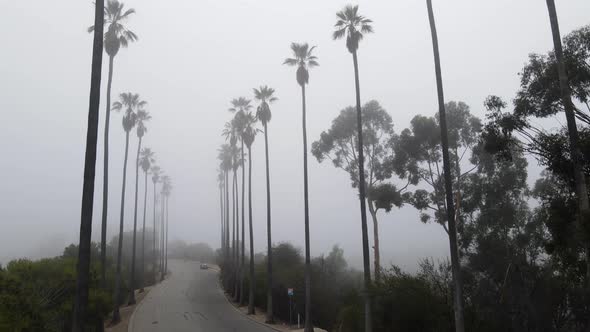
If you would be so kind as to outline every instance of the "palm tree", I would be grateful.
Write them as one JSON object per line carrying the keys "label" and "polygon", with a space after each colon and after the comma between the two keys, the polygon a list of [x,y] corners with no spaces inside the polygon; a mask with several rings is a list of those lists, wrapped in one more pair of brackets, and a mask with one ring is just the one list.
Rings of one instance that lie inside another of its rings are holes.
{"label": "palm tree", "polygon": [[255,126],[256,118],[250,113],[245,113],[246,121],[246,126],[242,135],[244,143],[248,150],[248,199],[249,221],[249,233],[250,259],[249,263],[250,271],[249,297],[248,314],[251,315],[255,314],[255,305],[254,301],[255,291],[255,275],[254,262],[253,231],[252,208],[252,190],[251,186],[252,182],[252,157],[251,148],[257,132]]}
{"label": "palm tree", "polygon": [[124,132],[125,130],[125,149],[123,169],[123,176],[121,200],[119,233],[116,272],[115,290],[114,295],[114,302],[113,323],[118,323],[120,320],[120,314],[119,310],[120,304],[121,262],[122,255],[123,237],[124,215],[126,180],[126,174],[128,157],[129,139],[129,135],[136,123],[137,116],[136,112],[141,109],[146,105],[146,101],[141,101],[138,94],[128,93],[122,93],[120,96],[120,101],[115,102],[113,105],[113,110],[119,111],[125,108],[125,114],[122,121]]}
{"label": "palm tree", "polygon": [[156,223],[156,208],[157,194],[156,187],[158,183],[160,178],[161,170],[159,166],[152,165],[151,170],[153,186],[153,267],[152,265],[153,273],[153,280],[156,281],[156,274],[157,258],[156,231],[157,228]]}
{"label": "palm tree", "polygon": [[144,286],[145,282],[144,278],[145,274],[145,238],[146,216],[148,184],[148,172],[151,166],[154,161],[154,154],[150,148],[144,148],[141,152],[139,163],[144,173],[144,190],[143,223],[142,231],[141,260],[141,287],[140,292],[144,292]]}
{"label": "palm tree", "polygon": [[217,180],[219,185],[220,203],[220,220],[221,240],[220,245],[221,243],[221,248],[224,248],[224,222],[225,218],[224,213],[224,198],[223,200],[224,174],[222,169],[221,166],[218,170],[218,176]]}
{"label": "palm tree", "polygon": [[266,322],[271,324],[274,323],[273,313],[272,288],[273,284],[272,271],[272,249],[271,226],[271,205],[270,184],[269,163],[268,140],[268,132],[267,125],[272,116],[269,104],[277,100],[277,99],[274,95],[275,90],[266,86],[262,86],[258,89],[254,89],[255,99],[261,102],[258,107],[256,116],[261,122],[264,128],[265,148],[266,170],[267,211],[267,313]]}
{"label": "palm tree", "polygon": [[229,261],[229,210],[229,187],[228,174],[231,167],[231,152],[230,154],[231,147],[227,144],[223,144],[219,150],[219,158],[221,162],[221,168],[224,173],[224,180],[225,188],[224,192],[225,210],[224,217],[225,215],[224,225],[224,241],[225,245],[224,250],[224,264],[227,264]]}
{"label": "palm tree", "polygon": [[358,14],[358,5],[354,6],[348,5],[341,11],[336,14],[338,19],[335,25],[335,30],[333,33],[333,40],[342,39],[346,34],[346,44],[348,51],[352,54],[355,77],[358,143],[359,185],[359,193],[361,216],[363,255],[365,296],[365,331],[368,332],[372,331],[371,307],[371,301],[369,291],[371,282],[369,249],[367,223],[366,208],[366,195],[364,165],[364,158],[362,128],[362,117],[360,95],[360,88],[357,52],[360,40],[362,40],[365,34],[372,33],[373,29],[371,25],[372,21]]}
{"label": "palm tree", "polygon": [[102,65],[104,0],[95,0],[95,25],[91,71],[91,77],[86,145],[82,202],[78,259],[77,269],[76,292],[72,331],[79,332],[85,330],[88,304],[90,272],[90,254],[94,192],[95,170],[97,139],[99,116],[101,74]]}
{"label": "palm tree", "polygon": [[[554,0],[547,0],[547,5],[551,24],[555,55],[557,61],[560,91],[566,117],[570,147],[573,155],[572,159],[576,186],[576,195],[577,195],[581,219],[583,228],[585,223],[590,223],[590,205],[588,197],[587,186],[582,166],[583,162],[583,156],[580,149],[579,142],[579,137],[576,122],[575,112],[576,108],[571,99],[571,91],[569,85],[569,79],[566,72],[558,20]],[[586,243],[586,271],[587,287],[590,287],[590,243]],[[587,329],[590,331],[590,322]]]}
{"label": "palm tree", "polygon": [[[103,284],[106,282],[106,243],[107,221],[108,199],[108,164],[109,142],[110,109],[111,105],[111,93],[113,72],[114,58],[121,47],[127,47],[129,43],[137,40],[137,35],[125,27],[124,23],[131,14],[135,13],[135,9],[124,10],[124,4],[116,0],[107,0],[107,4],[104,8],[105,22],[108,26],[106,33],[104,33],[104,47],[106,52],[109,57],[109,65],[106,100],[106,108],[104,138],[104,154],[103,195],[102,217],[101,232],[101,276]],[[94,25],[87,30],[90,32],[94,31]]]}
{"label": "palm tree", "polygon": [[426,0],[432,38],[436,77],[439,108],[439,117],[441,132],[441,140],[443,160],[443,167],[445,187],[448,228],[453,279],[454,283],[454,296],[455,326],[456,332],[464,332],[464,326],[462,284],[460,272],[460,264],[457,245],[457,234],[455,222],[455,209],[454,205],[449,155],[448,146],[448,136],[442,77],[437,34],[431,0]]}
{"label": "palm tree", "polygon": [[244,280],[245,250],[245,166],[244,164],[245,160],[244,151],[245,153],[243,134],[247,122],[245,114],[252,108],[251,101],[243,97],[240,97],[231,101],[232,106],[229,110],[230,112],[235,113],[233,121],[235,121],[234,125],[241,144],[241,162],[242,174],[241,217],[242,224],[241,245],[241,255],[239,265],[239,277],[240,281],[239,286],[239,303],[243,306],[245,303],[245,295],[243,290]]}
{"label": "palm tree", "polygon": [[147,111],[139,109],[137,113],[136,121],[137,127],[138,145],[136,159],[136,166],[135,189],[134,212],[133,234],[132,251],[132,256],[130,276],[129,299],[129,305],[132,305],[136,303],[135,296],[135,290],[136,286],[135,279],[136,245],[137,217],[138,189],[138,184],[141,146],[143,137],[147,131],[145,124],[145,122],[150,120],[152,118]]}
{"label": "palm tree", "polygon": [[303,157],[304,179],[304,212],[305,234],[305,332],[313,332],[313,327],[311,313],[311,276],[310,253],[309,215],[308,192],[307,148],[306,111],[305,85],[309,82],[309,74],[308,69],[319,65],[316,58],[312,53],[316,46],[311,47],[306,43],[302,44],[292,43],[291,48],[294,58],[287,58],[283,63],[290,66],[297,66],[296,78],[298,83],[301,87],[302,95],[302,117],[303,139]]}

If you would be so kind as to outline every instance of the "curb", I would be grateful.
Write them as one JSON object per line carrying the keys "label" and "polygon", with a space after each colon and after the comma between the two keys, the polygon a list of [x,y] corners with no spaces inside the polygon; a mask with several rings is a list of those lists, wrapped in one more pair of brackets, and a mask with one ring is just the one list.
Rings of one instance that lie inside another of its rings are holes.
{"label": "curb", "polygon": [[149,290],[142,300],[138,305],[136,305],[129,319],[129,322],[127,331],[129,332],[133,332],[134,320],[136,311],[143,305],[144,300],[146,300],[146,299],[149,294],[155,287],[153,287],[153,288]]}
{"label": "curb", "polygon": [[271,325],[258,321],[252,318],[248,315],[244,315],[242,311],[232,303],[226,294],[223,290],[220,280],[218,278],[217,282],[218,286],[218,289],[222,295],[233,309],[238,312],[249,320],[260,325],[279,332],[285,332],[282,330],[280,330],[276,328]]}

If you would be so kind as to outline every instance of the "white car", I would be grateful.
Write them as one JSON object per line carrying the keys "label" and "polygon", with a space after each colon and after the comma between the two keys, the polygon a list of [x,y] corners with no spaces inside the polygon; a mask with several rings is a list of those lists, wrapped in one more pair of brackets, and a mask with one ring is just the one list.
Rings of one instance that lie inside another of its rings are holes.
{"label": "white car", "polygon": [[205,270],[209,268],[207,264],[205,263],[201,263],[200,265],[200,269]]}

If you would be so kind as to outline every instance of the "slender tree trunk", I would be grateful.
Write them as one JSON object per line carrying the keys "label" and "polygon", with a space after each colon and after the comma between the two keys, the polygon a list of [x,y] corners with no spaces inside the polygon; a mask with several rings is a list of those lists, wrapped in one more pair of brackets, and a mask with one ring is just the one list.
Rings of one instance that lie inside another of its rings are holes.
{"label": "slender tree trunk", "polygon": [[374,277],[376,282],[380,281],[381,266],[380,263],[380,255],[379,232],[379,228],[377,216],[377,211],[371,201],[369,201],[368,204],[373,223],[374,248]]}
{"label": "slender tree trunk", "polygon": [[229,253],[230,247],[229,249],[230,244],[229,225],[229,178],[227,170],[225,173],[226,196],[226,235],[225,233],[226,239],[225,264],[227,269],[229,262],[230,264],[230,251]]}
{"label": "slender tree trunk", "polygon": [[223,222],[224,218],[223,213],[224,208],[223,205],[223,191],[222,189],[223,183],[221,183],[219,188],[220,200],[220,222],[221,220],[220,227],[221,232],[220,241],[220,246],[222,249],[224,245],[223,242]]}
{"label": "slender tree trunk", "polygon": [[130,276],[130,280],[129,299],[128,304],[132,305],[136,303],[135,294],[136,284],[135,280],[136,252],[136,246],[137,224],[137,216],[138,194],[139,170],[139,159],[142,141],[142,137],[139,137],[136,159],[136,166],[135,187],[134,210],[133,236],[132,247],[132,258]]}
{"label": "slender tree trunk", "polygon": [[165,254],[165,270],[167,274],[168,253],[168,249],[169,229],[169,197],[167,194],[165,198],[166,200],[166,229]]}
{"label": "slender tree trunk", "polygon": [[[578,131],[575,116],[575,106],[572,101],[568,75],[566,71],[556,8],[554,0],[547,0],[547,4],[552,31],[555,55],[557,60],[560,91],[562,102],[564,106],[567,123],[569,140],[576,186],[576,194],[578,199],[579,209],[579,222],[581,231],[584,232],[586,263],[586,287],[590,290],[590,243],[588,237],[590,218],[590,206],[587,189],[586,179],[583,170],[583,156],[580,149]],[[586,326],[586,331],[590,332],[590,318]]]}
{"label": "slender tree trunk", "polygon": [[236,215],[235,221],[236,225],[235,229],[236,235],[235,249],[234,266],[234,293],[233,298],[235,302],[239,302],[239,256],[240,252],[239,247],[240,249],[239,241],[240,243],[239,234],[239,191],[237,178],[237,174],[238,173],[234,172],[234,184],[236,195],[235,207]]}
{"label": "slender tree trunk", "polygon": [[114,309],[112,322],[117,324],[121,320],[119,308],[120,308],[121,296],[120,292],[121,284],[121,267],[122,261],[123,239],[124,218],[125,200],[126,177],[126,173],[128,157],[129,136],[129,132],[126,132],[125,145],[125,149],[123,171],[122,193],[121,196],[120,222],[118,244],[115,287],[114,294]]}
{"label": "slender tree trunk", "polygon": [[161,244],[160,263],[160,267],[161,281],[164,281],[166,272],[165,267],[165,213],[165,197],[163,193],[162,192],[160,196],[161,198],[161,205],[160,218],[161,238],[160,242]]}
{"label": "slender tree trunk", "polygon": [[153,181],[153,281],[155,285],[157,278],[156,272],[157,270],[157,257],[158,259],[157,242],[156,238],[157,236],[156,232],[157,234],[156,228],[157,230],[156,219],[156,198],[157,194],[156,187],[156,181]]}
{"label": "slender tree trunk", "polygon": [[273,285],[272,264],[272,260],[271,217],[271,205],[270,182],[269,160],[268,133],[267,125],[265,122],[264,128],[266,168],[266,183],[267,205],[267,300],[266,323],[274,324],[273,311],[273,298],[272,293]]}
{"label": "slender tree trunk", "polygon": [[248,146],[248,152],[249,158],[248,165],[249,169],[248,182],[248,194],[249,216],[249,232],[250,260],[249,264],[250,268],[249,303],[248,310],[248,314],[251,315],[255,314],[255,300],[254,302],[256,280],[255,279],[254,258],[253,231],[252,208],[252,159],[251,146]]}
{"label": "slender tree trunk", "polygon": [[145,273],[145,237],[146,217],[148,182],[147,171],[145,171],[144,186],[144,191],[143,222],[142,232],[141,253],[141,270],[140,283],[141,285],[140,292],[144,292],[145,278],[144,279]]}
{"label": "slender tree trunk", "polygon": [[302,89],[302,119],[303,141],[303,153],[304,185],[304,215],[305,237],[305,317],[305,321],[304,332],[312,332],[314,331],[313,327],[311,309],[311,274],[310,251],[309,211],[308,179],[307,158],[307,140],[306,117],[306,108],[305,85],[301,85]]}
{"label": "slender tree trunk", "polygon": [[77,268],[76,295],[75,299],[72,332],[82,332],[86,330],[90,275],[90,252],[91,240],[95,174],[96,150],[98,137],[98,131],[100,96],[100,90],[103,44],[104,0],[95,0],[95,15],[92,63],[91,68],[91,81],[86,144],[84,174],[80,229],[79,247]]}
{"label": "slender tree trunk", "polygon": [[450,161],[448,147],[448,135],[447,128],[443,86],[437,34],[431,0],[426,0],[431,31],[434,57],[439,109],[439,118],[441,130],[441,137],[443,160],[443,168],[445,183],[445,190],[447,206],[447,219],[449,234],[450,249],[453,279],[454,283],[454,294],[455,328],[456,332],[464,332],[464,326],[463,297],[462,292],[461,269],[458,255],[457,234],[455,222],[455,214],[452,185],[452,178]]}
{"label": "slender tree trunk", "polygon": [[109,171],[108,167],[109,141],[110,112],[111,102],[111,93],[113,72],[114,60],[114,56],[109,56],[109,67],[107,88],[105,121],[104,138],[104,145],[103,184],[103,200],[102,211],[101,234],[101,282],[103,287],[106,287],[106,252],[108,208],[108,177]]}
{"label": "slender tree trunk", "polygon": [[230,287],[228,290],[230,295],[234,293],[235,289],[235,284],[234,275],[235,277],[237,251],[236,244],[236,235],[237,237],[236,230],[236,208],[235,204],[236,200],[236,185],[235,187],[236,182],[235,180],[236,170],[234,169],[232,180],[232,241],[231,256],[230,277],[231,275],[230,282]]}
{"label": "slender tree trunk", "polygon": [[245,162],[244,143],[241,138],[241,152],[242,184],[241,207],[242,234],[241,237],[241,247],[240,274],[240,288],[239,301],[240,305],[245,305],[244,283],[245,265]]}
{"label": "slender tree trunk", "polygon": [[370,259],[368,235],[366,209],[366,193],[364,169],[364,155],[362,129],[362,115],[360,97],[360,89],[357,54],[356,51],[352,53],[353,59],[355,77],[356,99],[358,143],[359,177],[359,191],[361,218],[363,255],[364,279],[365,316],[365,332],[372,332],[372,317],[371,304],[370,285],[371,287]]}

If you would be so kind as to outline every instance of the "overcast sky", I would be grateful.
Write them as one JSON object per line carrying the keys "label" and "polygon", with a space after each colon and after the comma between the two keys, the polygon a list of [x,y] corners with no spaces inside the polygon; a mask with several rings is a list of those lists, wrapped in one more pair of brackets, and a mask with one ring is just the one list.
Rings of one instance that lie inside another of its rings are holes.
{"label": "overcast sky", "polygon": [[[273,205],[273,242],[288,241],[303,246],[303,206],[300,90],[295,82],[295,69],[281,64],[290,54],[289,44],[294,41],[316,45],[320,66],[311,70],[307,93],[309,142],[315,141],[341,109],[354,103],[353,61],[343,42],[330,39],[336,13],[349,1],[203,0],[129,0],[124,3],[138,12],[129,19],[127,26],[139,35],[139,41],[120,51],[115,60],[113,97],[122,92],[139,92],[152,116],[144,142],[156,152],[158,163],[172,178],[174,187],[170,202],[170,238],[219,244],[219,197],[216,180],[217,150],[223,139],[219,133],[232,115],[227,111],[230,99],[241,96],[252,98],[252,88],[265,84],[275,88],[279,101],[272,105],[273,118],[269,126],[270,158]],[[0,56],[0,152],[0,261],[22,256],[39,257],[59,254],[64,246],[78,240],[90,72],[92,36],[85,31],[93,21],[93,2],[77,0],[22,0],[0,2],[2,52]],[[483,99],[491,93],[511,101],[520,81],[517,75],[531,52],[547,52],[552,46],[546,3],[541,0],[434,0],[447,102],[460,99],[470,105],[473,113],[483,118]],[[396,132],[400,132],[415,114],[433,115],[437,106],[431,42],[425,1],[412,0],[390,1],[359,1],[360,13],[374,21],[375,33],[362,40],[359,53],[362,102],[375,98],[392,115]],[[351,188],[348,175],[328,162],[320,164],[310,155],[310,212],[312,255],[326,252],[335,244],[340,244],[356,265],[361,257],[360,215],[356,190]],[[441,226],[421,223],[414,208],[407,207],[379,217],[383,265],[396,264],[412,269],[422,257],[446,257],[449,242]],[[120,114],[113,113],[111,125],[109,236],[116,233],[118,222],[124,140]],[[254,248],[261,252],[265,247],[265,197],[263,136],[259,136],[253,147]],[[589,23],[590,0],[559,0],[557,4],[562,34]],[[102,139],[108,62],[105,55],[92,239],[99,240],[102,197]],[[134,169],[129,167],[125,230],[132,229]],[[136,155],[137,138],[132,136],[130,156]],[[534,178],[540,169],[532,162],[529,177]]]}

